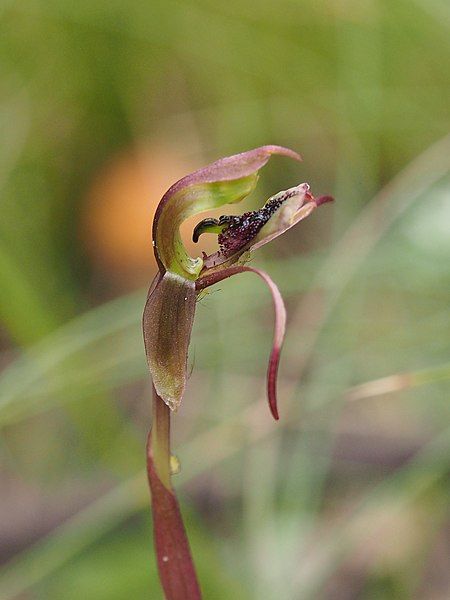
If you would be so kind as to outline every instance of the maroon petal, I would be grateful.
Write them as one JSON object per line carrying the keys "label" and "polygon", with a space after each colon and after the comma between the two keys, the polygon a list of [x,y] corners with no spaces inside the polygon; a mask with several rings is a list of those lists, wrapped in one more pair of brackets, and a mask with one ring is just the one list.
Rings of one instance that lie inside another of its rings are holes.
{"label": "maroon petal", "polygon": [[229,181],[250,175],[262,168],[268,161],[273,153],[286,156],[301,161],[302,159],[298,153],[292,150],[281,146],[273,145],[265,145],[252,150],[222,158],[184,177],[171,186],[164,195],[159,204],[156,211],[153,224],[153,233],[157,230],[159,218],[165,206],[172,196],[183,189],[193,185],[223,181]]}
{"label": "maroon petal", "polygon": [[197,290],[204,289],[229,277],[242,272],[252,272],[258,275],[266,284],[271,292],[275,313],[274,337],[267,372],[267,386],[269,406],[273,416],[277,421],[279,418],[277,403],[277,396],[276,392],[278,368],[282,344],[284,339],[286,323],[286,312],[284,303],[278,288],[268,274],[263,271],[248,266],[240,265],[236,265],[204,276],[197,280],[196,285]]}

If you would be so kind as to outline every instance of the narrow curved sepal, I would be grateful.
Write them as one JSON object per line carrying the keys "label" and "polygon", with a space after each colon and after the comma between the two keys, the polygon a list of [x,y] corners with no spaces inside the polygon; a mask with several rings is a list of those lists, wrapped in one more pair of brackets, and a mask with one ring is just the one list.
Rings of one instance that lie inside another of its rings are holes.
{"label": "narrow curved sepal", "polygon": [[187,376],[187,362],[188,350],[195,311],[196,297],[195,283],[169,271],[162,276],[158,274],[150,290],[143,314],[143,329],[145,349],[149,368],[156,391],[171,410],[175,410],[179,407],[184,393]]}
{"label": "narrow curved sepal", "polygon": [[281,350],[284,339],[286,324],[286,309],[281,295],[279,289],[267,273],[258,269],[243,265],[236,265],[203,275],[196,283],[197,290],[205,289],[210,286],[236,274],[244,272],[252,272],[259,276],[266,284],[271,292],[275,314],[274,334],[271,353],[269,359],[267,374],[267,388],[269,407],[273,417],[278,421],[279,417],[277,403],[277,376]]}
{"label": "narrow curved sepal", "polygon": [[161,272],[170,271],[189,279],[196,279],[203,266],[203,260],[199,258],[195,259],[189,256],[181,240],[179,229],[182,222],[191,216],[226,204],[240,202],[255,188],[259,171],[268,161],[273,153],[301,160],[301,156],[292,150],[280,146],[266,145],[250,151],[223,158],[179,180],[165,193],[158,206],[153,223],[153,242],[155,253]]}

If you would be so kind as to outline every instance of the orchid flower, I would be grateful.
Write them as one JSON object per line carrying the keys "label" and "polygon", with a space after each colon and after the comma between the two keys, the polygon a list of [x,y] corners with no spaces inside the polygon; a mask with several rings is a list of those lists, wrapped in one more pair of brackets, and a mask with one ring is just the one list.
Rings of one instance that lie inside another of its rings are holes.
{"label": "orchid flower", "polygon": [[143,329],[146,354],[153,385],[153,421],[147,447],[148,478],[151,490],[155,546],[161,583],[168,600],[195,600],[202,597],[176,497],[171,484],[170,414],[178,409],[184,394],[187,378],[187,357],[197,298],[204,290],[228,277],[245,272],[255,273],[267,284],[272,296],[275,312],[274,338],[267,374],[268,404],[274,418],[278,419],[276,384],[280,352],[285,332],[286,311],[278,288],[266,273],[245,264],[254,250],[271,241],[301,221],[320,205],[331,200],[329,196],[314,197],[307,182],[273,195],[260,209],[239,215],[222,216],[218,219],[207,218],[199,222],[192,233],[195,243],[203,233],[218,234],[218,252],[193,259],[187,252],[180,237],[179,228],[182,222],[193,215],[228,204],[240,202],[256,187],[259,171],[274,153],[301,161],[297,152],[280,146],[268,145],[219,160],[179,180],[168,190],[159,203],[153,222],[153,246],[159,270],[149,290],[143,317]]}

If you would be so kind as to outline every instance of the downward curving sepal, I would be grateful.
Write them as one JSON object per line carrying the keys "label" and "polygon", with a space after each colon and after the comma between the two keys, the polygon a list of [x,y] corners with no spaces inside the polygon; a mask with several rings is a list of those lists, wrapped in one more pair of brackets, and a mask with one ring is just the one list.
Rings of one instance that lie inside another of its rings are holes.
{"label": "downward curving sepal", "polygon": [[259,276],[266,284],[271,292],[275,315],[274,333],[271,353],[269,359],[267,374],[267,391],[270,410],[274,419],[278,420],[279,418],[277,403],[277,376],[281,349],[283,344],[286,326],[286,309],[281,295],[279,289],[267,273],[258,269],[243,265],[234,265],[215,272],[210,272],[202,276],[196,283],[197,290],[202,290],[223,280],[234,275],[245,272],[252,272]]}
{"label": "downward curving sepal", "polygon": [[195,310],[196,297],[195,282],[170,272],[166,272],[163,276],[158,275],[154,287],[150,290],[143,316],[143,329],[146,354],[149,368],[156,391],[163,400],[173,411],[179,407],[185,389],[187,374],[187,356]]}

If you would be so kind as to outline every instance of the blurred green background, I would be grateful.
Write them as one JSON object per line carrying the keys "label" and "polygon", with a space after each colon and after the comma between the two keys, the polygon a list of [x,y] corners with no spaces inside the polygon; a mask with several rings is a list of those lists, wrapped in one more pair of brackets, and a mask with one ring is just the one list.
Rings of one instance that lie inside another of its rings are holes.
{"label": "blurred green background", "polygon": [[190,1],[8,0],[0,6],[0,289],[0,424],[1,428],[0,515],[0,598],[118,600],[162,597],[154,564],[148,494],[144,472],[144,443],[150,423],[150,387],[139,326],[147,285],[155,272],[150,238],[151,216],[162,193],[178,178],[216,158],[268,143],[283,144],[303,153],[301,166],[276,157],[262,173],[259,187],[242,209],[259,207],[271,193],[307,180],[316,194],[334,194],[335,200],[253,258],[276,280],[288,304],[289,324],[280,375],[280,423],[272,422],[265,400],[265,370],[272,334],[270,294],[249,274],[224,283],[199,304],[189,358],[193,369],[183,406],[174,419],[173,444],[183,468],[175,480],[206,599],[220,600],[397,599],[443,600],[449,597],[448,473],[450,458],[449,367],[450,201],[449,5],[443,0]]}

